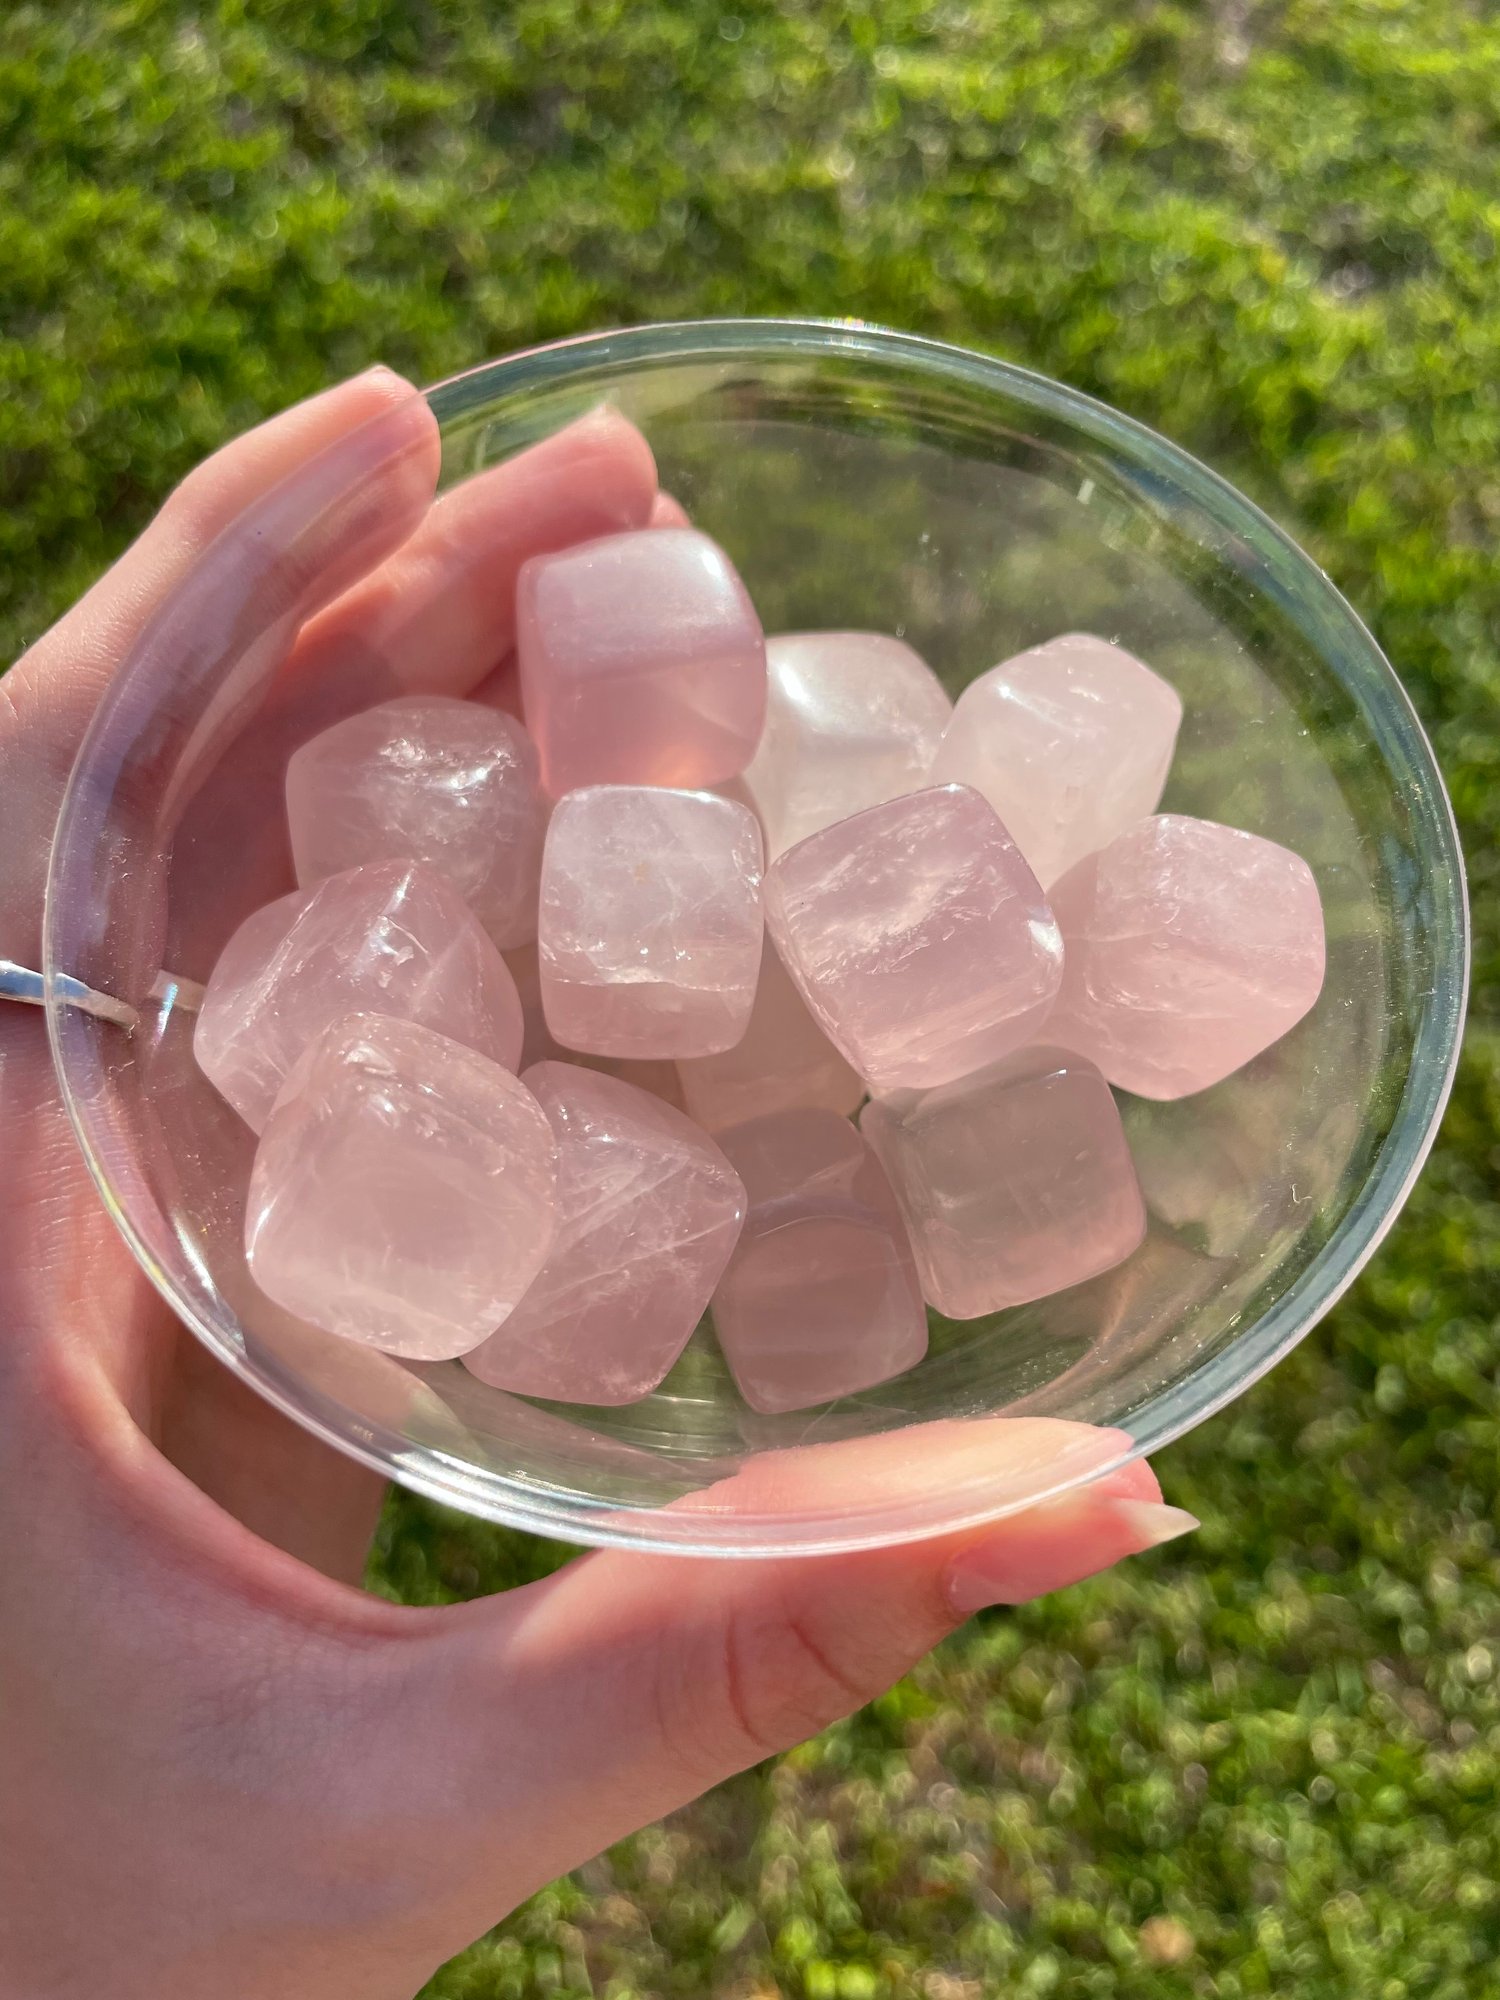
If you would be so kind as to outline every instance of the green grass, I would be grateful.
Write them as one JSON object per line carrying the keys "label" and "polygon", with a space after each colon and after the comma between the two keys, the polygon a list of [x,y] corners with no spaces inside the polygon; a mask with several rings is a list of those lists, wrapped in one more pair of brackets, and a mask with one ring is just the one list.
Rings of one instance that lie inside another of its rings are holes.
{"label": "green grass", "polygon": [[[428,378],[529,340],[614,321],[731,311],[852,313],[982,345],[1096,392],[1202,453],[1300,536],[1371,621],[1432,728],[1464,823],[1480,932],[1470,1049],[1440,1149],[1402,1224],[1355,1295],[1269,1381],[1162,1460],[1169,1496],[1204,1516],[1201,1536],[1022,1614],[983,1618],[870,1711],[556,1886],[437,1977],[441,2000],[546,1994],[864,2000],[1292,1995],[1305,2000],[1463,2000],[1500,1991],[1500,1544],[1497,1540],[1500,1084],[1500,25],[1461,1],[897,0],[837,7],[824,0],[293,0],[187,5],[50,0],[0,18],[0,645],[12,652],[63,608],[197,456],[265,411],[377,357]],[[555,1553],[397,1499],[383,1533],[383,1579],[416,1599],[474,1593],[543,1567]]]}

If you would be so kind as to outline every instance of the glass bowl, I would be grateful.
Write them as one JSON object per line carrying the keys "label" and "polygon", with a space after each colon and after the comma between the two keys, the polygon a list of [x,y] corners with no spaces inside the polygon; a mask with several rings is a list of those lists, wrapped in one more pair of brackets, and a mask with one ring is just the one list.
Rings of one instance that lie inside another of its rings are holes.
{"label": "glass bowl", "polygon": [[[216,889],[212,759],[255,757],[264,658],[285,638],[284,606],[248,603],[232,629],[205,636],[188,600],[169,606],[109,689],[84,743],[59,820],[46,905],[49,1024],[60,1083],[100,1191],[142,1266],[182,1318],[238,1374],[309,1430],[407,1486],[481,1516],[573,1540],[734,1557],[825,1552],[926,1536],[999,1517],[1163,1444],[1224,1405],[1282,1356],[1344,1292],[1393,1221],[1434,1138],[1457,1058],[1465,992],[1466,920],[1460,848],[1432,750],[1390,666],[1327,578],[1255,507],[1169,442],[1078,393],[982,355],[854,323],[731,321],[645,327],[566,341],[480,367],[429,392],[443,435],[443,486],[464,480],[607,400],[638,423],[655,451],[663,484],[733,556],[770,631],[854,626],[906,637],[955,692],[1001,658],[1068,630],[1116,638],[1178,686],[1187,714],[1164,806],[1270,835],[1308,858],[1324,896],[1330,955],[1322,999],[1292,1034],[1218,1088],[1171,1104],[1121,1097],[1152,1220],[1131,1261],[1082,1287],[971,1323],[934,1321],[928,1358],[879,1390],[791,1417],[759,1417],[739,1402],[707,1327],[654,1395],[614,1411],[531,1403],[481,1386],[457,1363],[408,1365],[321,1334],[273,1309],[247,1280],[239,1233],[251,1139],[191,1064],[188,999],[243,909]],[[69,973],[142,1009],[134,1035],[66,1004]]]}

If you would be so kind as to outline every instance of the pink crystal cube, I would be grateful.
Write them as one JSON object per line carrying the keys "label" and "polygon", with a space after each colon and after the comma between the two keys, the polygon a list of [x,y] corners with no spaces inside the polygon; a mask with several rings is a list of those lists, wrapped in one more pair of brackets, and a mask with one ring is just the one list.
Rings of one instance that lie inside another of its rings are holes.
{"label": "pink crystal cube", "polygon": [[329,878],[312,890],[279,937],[260,911],[231,939],[209,979],[195,1028],[194,1053],[206,1076],[252,1127],[259,1132],[290,1069],[305,1049],[329,1025],[350,1012],[382,1013],[419,1022],[513,1070],[520,1057],[523,1018],[515,984],[500,954],[446,877],[417,863],[380,861]]}
{"label": "pink crystal cube", "polygon": [[953,703],[932,671],[910,647],[894,637],[864,632],[817,632],[778,636],[767,640],[768,700],[765,731],[744,780],[766,830],[768,854],[773,858],[809,835],[867,808],[924,786],[953,711]]}
{"label": "pink crystal cube", "polygon": [[1057,885],[1052,898],[1068,951],[1066,972],[1047,1038],[1090,1057],[1115,1084],[1145,1097],[1168,1100],[1196,1092],[1225,1078],[1286,1033],[1313,1006],[1323,985],[1326,943],[1320,898],[1312,872],[1299,856],[1264,838],[1204,820],[1162,814],[1139,823],[1073,870]]}
{"label": "pink crystal cube", "polygon": [[312,899],[313,889],[297,889],[281,896],[253,911],[233,931],[219,953],[213,968],[212,981],[225,988],[236,988],[259,977],[267,960],[279,946],[296,918]]}
{"label": "pink crystal cube", "polygon": [[631,1059],[701,1055],[731,1046],[744,1032],[753,1004],[762,946],[760,831],[747,808],[710,794],[641,786],[599,786],[567,794],[555,810],[544,854],[538,941],[542,995],[549,1030],[564,1047]]}
{"label": "pink crystal cube", "polygon": [[1099,1274],[1130,1256],[1145,1235],[1144,1206],[1117,1109],[1105,1079],[1090,1062],[1057,1049],[1031,1046],[980,1073],[924,1092],[866,1106],[859,1124],[888,1171],[910,1233],[927,1301],[950,1318],[964,1320],[1047,1295]]}
{"label": "pink crystal cube", "polygon": [[1062,973],[1062,939],[1035,878],[987,802],[966,786],[948,786],[910,794],[868,810],[808,838],[774,862],[766,877],[766,917],[774,942],[817,1022],[876,1093],[935,1085],[976,1070],[1035,1036],[1049,1013]]}
{"label": "pink crystal cube", "polygon": [[558,1153],[557,1230],[548,1260],[502,1328],[465,1359],[478,1378],[510,1392],[599,1405],[628,1404],[649,1392],[665,1377],[697,1325],[738,1237],[745,1210],[745,1189],[720,1150],[685,1117],[626,1083],[570,1064],[547,1062],[527,1071],[523,1079],[551,1125]]}
{"label": "pink crystal cube", "polygon": [[1168,775],[1182,713],[1182,703],[1173,687],[1122,648],[1090,634],[1069,634],[1027,651],[983,674],[962,693],[932,766],[931,783],[967,783],[988,799],[1044,887],[1157,806]]}
{"label": "pink crystal cube", "polygon": [[677,1067],[686,1109],[707,1131],[721,1130],[772,1111],[820,1107],[846,1116],[854,1111],[865,1096],[863,1082],[817,1026],[769,939],[763,952],[753,1008],[743,1038],[725,1051],[680,1062]]}
{"label": "pink crystal cube", "polygon": [[523,1011],[524,1031],[522,1058],[523,1071],[538,1063],[559,1061],[578,1064],[646,1091],[680,1112],[687,1108],[676,1064],[667,1059],[634,1061],[583,1053],[568,1049],[558,1042],[547,1027],[541,993],[541,978],[537,949],[534,944],[504,954],[515,979]]}
{"label": "pink crystal cube", "polygon": [[722,549],[695,529],[667,527],[629,532],[533,559],[523,567],[518,585],[518,643],[524,711],[541,753],[544,784],[554,798],[582,786],[617,783],[697,788],[720,782],[744,770],[765,724],[766,679],[763,632],[744,586]]}
{"label": "pink crystal cube", "polygon": [[544,1263],[554,1230],[556,1148],[546,1116],[515,1076],[472,1050],[411,1021],[355,1014],[334,1023],[305,1051],[276,1102],[256,1152],[247,1207],[245,1241],[250,1270],[259,1287],[282,1307],[326,1330],[397,1355],[428,1361],[452,1357],[480,1343],[507,1318]]}
{"label": "pink crystal cube", "polygon": [[349,717],[305,743],[288,762],[285,794],[298,881],[306,885],[360,864],[380,860],[422,861],[447,875],[501,950],[534,938],[541,851],[548,815],[535,748],[519,720],[492,708],[435,695],[395,699]]}
{"label": "pink crystal cube", "polygon": [[916,1365],[927,1349],[927,1324],[911,1248],[886,1172],[853,1125],[829,1110],[775,1112],[719,1135],[719,1144],[744,1183],[749,1206],[740,1242],[713,1297],[714,1328],[741,1393],[754,1410],[768,1414],[804,1408],[874,1386]]}

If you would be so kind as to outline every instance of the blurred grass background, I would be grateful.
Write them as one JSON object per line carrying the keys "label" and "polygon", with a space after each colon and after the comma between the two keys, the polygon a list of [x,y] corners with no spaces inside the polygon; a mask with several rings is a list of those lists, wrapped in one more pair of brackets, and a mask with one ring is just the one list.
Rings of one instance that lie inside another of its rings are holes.
{"label": "blurred grass background", "polygon": [[[854,314],[982,346],[1099,394],[1204,455],[1300,537],[1371,621],[1432,728],[1464,822],[1480,933],[1469,1056],[1437,1156],[1395,1236],[1357,1291],[1273,1378],[1162,1460],[1168,1496],[1204,1517],[1201,1535],[1029,1611],[983,1617],[874,1708],[555,1886],[437,1977],[433,2000],[672,1995],[730,2000],[1167,2000],[1297,1993],[1299,2000],[1465,2000],[1500,1992],[1500,1539],[1497,1535],[1500,1159],[1500,22],[1461,0],[775,0],[200,0],[54,0],[0,11],[0,647],[9,658],[91,579],[199,455],[267,412],[377,358],[428,379],[526,342],[611,322],[728,312]],[[560,1553],[398,1498],[384,1526],[377,1581],[424,1602],[485,1591],[549,1566]]]}

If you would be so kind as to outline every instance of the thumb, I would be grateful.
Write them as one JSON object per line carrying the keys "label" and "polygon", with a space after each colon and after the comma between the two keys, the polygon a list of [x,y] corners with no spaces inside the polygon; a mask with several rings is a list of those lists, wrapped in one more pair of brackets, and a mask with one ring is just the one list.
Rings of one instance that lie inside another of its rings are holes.
{"label": "thumb", "polygon": [[1161,1504],[1158,1483],[1144,1463],[1120,1465],[1124,1434],[1037,1418],[924,1426],[896,1437],[770,1454],[712,1493],[712,1505],[762,1510],[767,1497],[802,1514],[834,1492],[857,1504],[862,1484],[880,1496],[953,1460],[955,1435],[993,1461],[1091,1457],[1101,1476],[1066,1496],[963,1534],[847,1555],[752,1561],[703,1560],[609,1552],[589,1555],[542,1583],[450,1613],[424,1666],[421,1707],[435,1736],[411,1743],[422,1768],[445,1767],[446,1829],[468,1861],[454,1877],[476,1931],[538,1887],[741,1769],[814,1733],[874,1698],[982,1604],[1025,1602],[1197,1525],[1190,1516]]}

